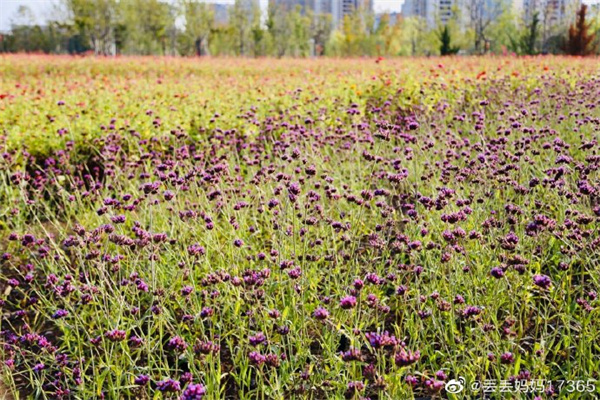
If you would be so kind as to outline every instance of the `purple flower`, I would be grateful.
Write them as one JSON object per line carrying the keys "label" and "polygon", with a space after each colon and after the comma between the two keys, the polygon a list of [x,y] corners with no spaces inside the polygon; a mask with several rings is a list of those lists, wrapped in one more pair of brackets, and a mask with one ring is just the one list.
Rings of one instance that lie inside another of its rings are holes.
{"label": "purple flower", "polygon": [[135,335],[131,335],[128,340],[129,345],[132,347],[137,347],[141,346],[144,342],[145,341],[141,338]]}
{"label": "purple flower", "polygon": [[514,361],[514,355],[510,352],[506,352],[501,355],[500,360],[502,364],[512,364]]}
{"label": "purple flower", "polygon": [[362,359],[362,355],[360,349],[352,348],[347,351],[341,353],[341,357],[343,361],[347,362],[352,361],[361,361]]}
{"label": "purple flower", "polygon": [[52,317],[55,319],[59,319],[64,317],[68,315],[69,313],[69,312],[63,309],[58,309],[53,315]]}
{"label": "purple flower", "polygon": [[329,316],[330,314],[328,310],[322,307],[318,307],[314,310],[313,315],[313,317],[318,320],[326,320]]}
{"label": "purple flower", "polygon": [[386,347],[392,347],[397,345],[398,341],[394,335],[390,335],[388,331],[384,331],[383,333],[369,332],[365,333],[365,337],[369,340],[370,345],[375,349]]}
{"label": "purple flower", "polygon": [[272,354],[267,354],[265,358],[266,365],[273,368],[278,368],[280,365],[281,359],[285,359],[285,357],[283,353],[281,357],[281,358],[275,354],[270,353]]}
{"label": "purple flower", "polygon": [[288,191],[291,195],[296,196],[297,196],[300,194],[301,190],[300,184],[296,182],[292,182],[288,187]]}
{"label": "purple flower", "polygon": [[145,375],[139,375],[134,379],[134,383],[139,386],[146,386],[150,379],[149,376]]}
{"label": "purple flower", "polygon": [[41,363],[37,363],[32,369],[36,373],[41,371],[45,369],[46,368],[45,364]]}
{"label": "purple flower", "polygon": [[257,346],[267,341],[265,334],[261,332],[260,332],[253,336],[251,336],[249,337],[249,341],[252,346]]}
{"label": "purple flower", "polygon": [[362,392],[365,388],[365,386],[363,382],[359,381],[352,381],[347,384],[347,388],[345,394],[344,393],[345,398],[350,399],[355,398],[356,394]]}
{"label": "purple flower", "polygon": [[239,239],[235,239],[234,241],[234,245],[239,248],[240,246],[241,248],[244,244],[243,240]]}
{"label": "purple flower", "polygon": [[200,317],[202,318],[206,318],[211,316],[214,314],[214,310],[212,308],[208,307],[204,307],[201,311],[200,313]]}
{"label": "purple flower", "polygon": [[181,290],[181,294],[184,296],[186,296],[192,293],[193,289],[193,287],[189,286],[184,286]]}
{"label": "purple flower", "polygon": [[402,367],[410,365],[416,362],[420,359],[420,352],[418,351],[413,352],[407,351],[402,347],[399,352],[395,354],[394,360],[397,365]]}
{"label": "purple flower", "polygon": [[125,222],[126,220],[126,219],[125,215],[117,215],[112,217],[111,216],[111,221],[116,224],[120,224]]}
{"label": "purple flower", "polygon": [[251,364],[259,366],[266,362],[266,357],[263,355],[255,351],[249,353],[249,357]]}
{"label": "purple flower", "polygon": [[476,306],[468,306],[462,311],[462,315],[465,317],[468,317],[481,314],[482,309]]}
{"label": "purple flower", "polygon": [[187,348],[187,344],[184,339],[179,336],[174,336],[168,341],[167,346],[168,349],[172,349],[177,351],[182,352]]}
{"label": "purple flower", "polygon": [[182,397],[181,395],[181,400],[201,400],[206,393],[206,389],[205,388],[202,384],[198,384],[190,383],[183,392]]}
{"label": "purple flower", "polygon": [[193,379],[193,375],[189,371],[183,373],[180,378],[180,383],[185,384],[191,382]]}
{"label": "purple flower", "polygon": [[495,278],[499,279],[503,277],[505,273],[503,269],[499,267],[493,267],[489,274]]}
{"label": "purple flower", "polygon": [[9,286],[17,287],[21,284],[20,283],[17,279],[14,278],[12,278],[8,280],[7,283]]}
{"label": "purple flower", "polygon": [[165,392],[177,392],[181,390],[180,383],[179,381],[175,380],[168,378],[170,379],[165,379],[156,383],[156,387],[158,391]]}
{"label": "purple flower", "polygon": [[447,375],[441,370],[440,370],[435,373],[436,378],[440,380],[445,380],[447,379]]}
{"label": "purple flower", "polygon": [[340,307],[343,309],[351,309],[355,307],[357,303],[356,297],[352,296],[346,296],[340,300]]}
{"label": "purple flower", "polygon": [[125,340],[126,336],[126,332],[123,330],[114,329],[114,330],[106,332],[105,337],[111,341],[115,342]]}
{"label": "purple flower", "polygon": [[193,349],[195,353],[199,354],[203,354],[207,355],[212,353],[215,354],[219,353],[220,349],[219,345],[214,343],[211,341],[197,341],[197,343],[195,344]]}
{"label": "purple flower", "polygon": [[188,253],[192,256],[201,256],[205,254],[206,252],[205,248],[202,246],[196,243],[191,245],[187,247]]}
{"label": "purple flower", "polygon": [[301,268],[297,267],[296,268],[288,270],[287,275],[292,279],[298,279],[302,274]]}
{"label": "purple flower", "polygon": [[360,279],[356,279],[353,284],[354,288],[357,290],[361,290],[364,286],[364,282]]}
{"label": "purple flower", "polygon": [[163,192],[163,196],[165,200],[169,201],[175,197],[175,195],[172,191],[168,190],[167,190]]}
{"label": "purple flower", "polygon": [[548,289],[551,286],[552,282],[550,277],[546,275],[534,275],[533,277],[533,281],[535,285],[544,289]]}

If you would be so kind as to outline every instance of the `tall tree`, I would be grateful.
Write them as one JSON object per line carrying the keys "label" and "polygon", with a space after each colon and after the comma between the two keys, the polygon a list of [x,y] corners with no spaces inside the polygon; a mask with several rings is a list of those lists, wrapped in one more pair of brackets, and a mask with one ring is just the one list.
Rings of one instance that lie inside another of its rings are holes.
{"label": "tall tree", "polygon": [[585,56],[593,54],[596,51],[594,42],[595,38],[595,34],[591,32],[590,25],[586,20],[587,5],[582,4],[577,14],[576,22],[570,26],[567,41],[565,47],[565,52],[570,55]]}
{"label": "tall tree", "polygon": [[242,56],[250,54],[251,46],[251,34],[253,23],[254,10],[256,7],[257,0],[235,0],[234,4],[230,12],[230,24],[233,31],[237,49],[236,54]]}
{"label": "tall tree", "polygon": [[444,25],[443,29],[438,33],[438,35],[440,42],[440,55],[444,56],[456,54],[460,50],[459,47],[455,47],[451,45],[451,36],[450,31],[448,25]]}
{"label": "tall tree", "polygon": [[114,42],[113,29],[116,18],[116,0],[64,0],[67,9],[71,16],[76,33],[88,40],[90,45],[96,54],[111,54]]}
{"label": "tall tree", "polygon": [[292,34],[293,34],[286,15],[287,14],[282,5],[271,2],[269,5],[267,21],[266,24],[268,33],[272,39],[273,49],[273,54],[277,57],[282,57],[285,55],[290,43]]}
{"label": "tall tree", "polygon": [[520,38],[514,38],[509,32],[510,46],[511,50],[518,54],[533,55],[537,54],[537,44],[540,31],[540,22],[539,15],[536,11]]}
{"label": "tall tree", "polygon": [[475,53],[482,54],[489,50],[485,47],[489,44],[488,31],[492,24],[493,24],[506,8],[503,0],[466,0],[466,7],[470,23],[471,26],[474,32],[474,43]]}
{"label": "tall tree", "polygon": [[182,54],[196,54],[197,56],[208,55],[208,42],[210,32],[214,29],[215,15],[213,5],[195,0],[180,0],[179,9],[180,15],[184,20],[185,28],[183,32],[180,36],[180,50]]}
{"label": "tall tree", "polygon": [[539,17],[538,13],[534,13],[532,20],[529,24],[528,29],[526,34],[522,40],[522,47],[525,53],[525,54],[532,55],[536,54],[536,43],[538,38],[539,32]]}
{"label": "tall tree", "polygon": [[317,57],[323,55],[325,51],[325,47],[332,30],[332,19],[331,14],[315,14],[310,10],[306,13],[311,22],[310,27],[310,36],[313,41],[314,47],[314,53]]}

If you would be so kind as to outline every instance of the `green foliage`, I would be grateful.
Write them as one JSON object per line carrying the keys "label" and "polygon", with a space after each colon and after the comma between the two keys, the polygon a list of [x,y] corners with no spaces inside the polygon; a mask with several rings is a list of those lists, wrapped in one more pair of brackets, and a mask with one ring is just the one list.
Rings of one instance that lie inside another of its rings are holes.
{"label": "green foliage", "polygon": [[444,56],[456,54],[460,49],[459,47],[451,45],[451,37],[449,29],[445,24],[441,31],[438,33],[440,41],[440,55]]}
{"label": "green foliage", "polygon": [[[182,382],[186,371],[207,389],[203,399],[341,399],[361,396],[381,399],[442,398],[480,398],[470,384],[462,394],[433,393],[428,383],[462,376],[470,382],[508,380],[517,375],[550,381],[597,379],[600,368],[599,264],[597,121],[600,109],[591,107],[598,99],[597,60],[560,57],[541,59],[488,57],[441,59],[332,60],[210,59],[59,57],[17,55],[0,57],[0,152],[0,272],[4,384],[19,398],[60,398],[58,389],[68,389],[70,399],[176,399],[184,393],[160,393],[155,383],[168,377]],[[600,393],[564,388],[554,398],[593,399]],[[366,334],[387,332],[403,344],[384,342],[379,349]],[[254,353],[280,356],[276,365],[251,363]],[[408,366],[395,360],[405,351],[420,351],[420,358]],[[232,35],[216,26],[211,33],[211,45]],[[357,307],[346,310],[339,304],[349,293],[357,297]],[[534,284],[538,273],[551,277],[549,287]],[[189,345],[176,350],[168,342],[178,336]],[[150,385],[133,384],[140,374],[149,375]],[[204,255],[191,254],[189,245],[204,245]],[[349,382],[365,384],[358,393],[347,391]],[[318,306],[329,310],[324,319],[314,316]],[[492,267],[506,271],[500,280],[491,275]],[[258,42],[269,46],[268,26]],[[262,344],[251,343],[259,331],[266,336]],[[410,374],[420,382],[417,388],[406,382]],[[110,338],[114,329],[123,332],[122,340]],[[63,318],[53,318],[58,309],[69,311]],[[509,351],[515,361],[500,358]]]}
{"label": "green foliage", "polygon": [[[342,57],[373,56],[421,56],[454,54],[459,49],[466,54],[500,53],[509,49],[518,54],[535,54],[539,51],[557,53],[566,49],[562,39],[567,27],[560,24],[546,24],[541,17],[534,18],[522,32],[515,11],[508,0],[467,0],[462,7],[453,7],[451,20],[444,20],[445,28],[431,28],[425,19],[418,17],[396,17],[393,22],[389,14],[376,15],[364,3],[335,22],[330,14],[317,13],[307,5],[291,6],[283,2],[270,1],[263,17],[259,0],[236,0],[227,8],[227,21],[216,20],[216,5],[200,0],[60,0],[67,14],[54,16],[53,21],[46,27],[36,26],[26,12],[19,16],[19,23],[14,24],[12,33],[4,36],[0,46],[2,52],[37,51],[48,53],[79,53],[91,50],[96,54],[214,56],[275,57],[304,57],[324,55]],[[598,39],[592,32],[600,28],[600,23],[587,28],[583,35],[581,27],[572,27],[571,47],[578,46],[576,42],[586,41],[587,53],[594,53]]]}
{"label": "green foliage", "polygon": [[537,54],[537,46],[540,30],[539,24],[540,22],[539,15],[537,12],[533,15],[532,19],[524,31],[519,39],[515,39],[509,34],[511,42],[511,50],[518,54],[531,55]]}
{"label": "green foliage", "polygon": [[207,3],[190,0],[180,0],[178,13],[183,19],[185,26],[178,36],[179,50],[180,54],[186,55],[190,55],[194,54],[200,56],[209,54],[208,43],[211,31],[215,28],[215,16],[213,6]]}

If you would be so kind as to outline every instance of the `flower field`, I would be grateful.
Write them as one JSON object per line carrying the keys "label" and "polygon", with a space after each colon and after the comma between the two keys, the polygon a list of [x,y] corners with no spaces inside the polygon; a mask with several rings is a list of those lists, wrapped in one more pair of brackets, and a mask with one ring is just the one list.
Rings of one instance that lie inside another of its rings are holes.
{"label": "flower field", "polygon": [[[490,398],[591,399],[600,396],[600,230],[600,68],[597,59],[545,58],[467,58],[320,60],[275,60],[0,56],[0,288],[3,391],[15,398],[68,399],[333,399]],[[487,390],[476,382],[509,382],[512,393]],[[515,389],[520,383],[540,380],[545,384],[527,393]],[[463,392],[453,393],[449,381],[465,383]],[[565,382],[584,381],[584,386],[561,385]]]}

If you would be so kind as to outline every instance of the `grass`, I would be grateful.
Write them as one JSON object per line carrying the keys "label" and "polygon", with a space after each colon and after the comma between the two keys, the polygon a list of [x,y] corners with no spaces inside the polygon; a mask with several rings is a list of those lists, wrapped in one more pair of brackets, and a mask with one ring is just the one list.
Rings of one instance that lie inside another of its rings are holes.
{"label": "grass", "polygon": [[[472,387],[473,382],[546,380],[540,397],[574,399],[596,397],[600,360],[598,312],[599,184],[598,134],[600,83],[596,59],[545,58],[468,58],[373,60],[267,60],[5,56],[0,59],[0,128],[2,135],[0,210],[3,370],[5,384],[17,398],[190,398],[200,383],[208,399],[360,398],[391,399],[420,397],[459,398],[483,394]],[[445,383],[463,377],[468,385],[460,395],[447,392]],[[535,397],[512,390],[513,398]],[[498,390],[489,397],[506,398]]]}

